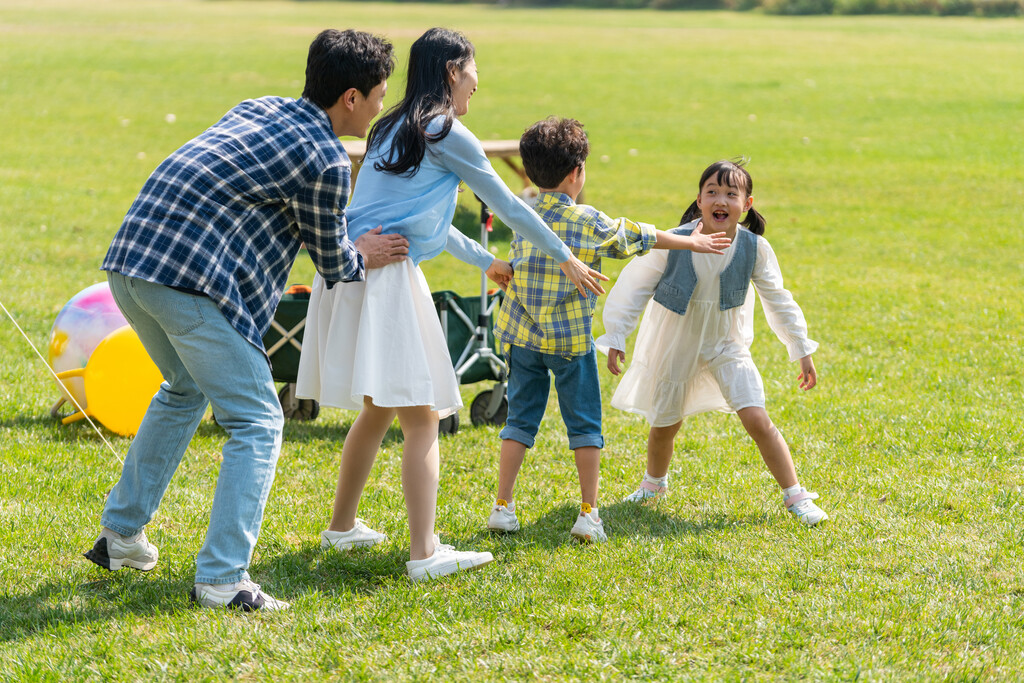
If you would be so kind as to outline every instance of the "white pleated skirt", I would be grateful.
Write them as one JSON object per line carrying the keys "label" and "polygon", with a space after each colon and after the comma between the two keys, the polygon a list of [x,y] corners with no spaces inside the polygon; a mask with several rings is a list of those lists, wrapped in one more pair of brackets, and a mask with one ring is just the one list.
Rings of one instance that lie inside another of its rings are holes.
{"label": "white pleated skirt", "polygon": [[376,406],[387,407],[429,406],[444,417],[457,411],[462,405],[458,383],[429,288],[420,268],[407,259],[378,269],[367,269],[365,282],[339,283],[329,290],[320,276],[315,276],[307,315],[297,379],[297,397],[315,399],[322,405],[351,410],[362,410],[364,397],[369,397]]}

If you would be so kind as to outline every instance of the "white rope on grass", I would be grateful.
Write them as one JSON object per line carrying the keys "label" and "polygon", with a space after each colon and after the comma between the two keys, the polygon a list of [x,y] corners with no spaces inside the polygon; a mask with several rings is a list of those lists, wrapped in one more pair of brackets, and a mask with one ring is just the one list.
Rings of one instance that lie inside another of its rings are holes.
{"label": "white rope on grass", "polygon": [[[52,368],[0,299],[0,306],[14,325],[48,370],[58,384],[63,386],[63,384]],[[81,413],[107,446],[119,463],[123,465],[123,460],[93,421],[78,402],[71,391],[65,392],[75,406]]]}

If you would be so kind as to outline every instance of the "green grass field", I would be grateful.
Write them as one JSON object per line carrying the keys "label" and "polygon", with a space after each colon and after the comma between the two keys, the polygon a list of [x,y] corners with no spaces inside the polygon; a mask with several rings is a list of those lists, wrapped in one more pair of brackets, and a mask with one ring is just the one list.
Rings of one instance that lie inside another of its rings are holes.
{"label": "green grass field", "polygon": [[[497,429],[468,427],[443,440],[438,530],[446,541],[495,553],[492,567],[428,585],[410,585],[402,574],[409,544],[400,485],[401,431],[386,439],[359,514],[391,537],[383,548],[341,556],[320,553],[317,534],[327,523],[340,448],[354,415],[328,409],[314,422],[291,422],[251,573],[271,594],[294,602],[291,612],[253,616],[191,609],[186,603],[225,437],[212,421],[202,425],[148,532],[162,559],[151,574],[103,573],[81,557],[97,534],[104,497],[120,473],[116,458],[85,424],[62,427],[48,416],[57,388],[8,318],[0,318],[0,680],[74,679],[615,680],[1017,680],[1024,669],[1024,459],[1021,422],[1024,255],[1019,222],[1024,195],[1024,21],[946,18],[781,18],[753,14],[511,10],[488,6],[261,2],[3,0],[0,17],[0,299],[42,350],[57,312],[75,292],[103,278],[97,267],[127,207],[156,163],[243,98],[300,94],[307,45],[322,27],[355,27],[391,36],[401,57],[389,100],[400,94],[408,44],[433,24],[460,28],[477,44],[481,84],[465,122],[482,138],[511,138],[548,113],[580,118],[591,136],[587,200],[607,212],[672,227],[694,194],[701,169],[718,158],[747,155],[770,241],[818,342],[819,388],[800,393],[783,348],[759,318],[754,352],[768,391],[768,409],[792,446],[802,483],[818,492],[833,521],[808,531],[786,515],[778,490],[736,417],[716,414],[690,419],[677,441],[669,498],[652,507],[618,504],[642,474],[646,424],[607,405],[615,381],[604,372],[606,448],[600,497],[610,543],[579,548],[567,536],[579,500],[574,468],[554,402],[516,489],[523,531],[512,538],[490,538],[483,528],[497,483]],[[476,292],[479,274],[444,256],[424,266],[432,288]],[[309,259],[298,262],[292,281],[311,281]],[[120,455],[129,441],[106,434]],[[467,400],[487,385],[464,387]]]}

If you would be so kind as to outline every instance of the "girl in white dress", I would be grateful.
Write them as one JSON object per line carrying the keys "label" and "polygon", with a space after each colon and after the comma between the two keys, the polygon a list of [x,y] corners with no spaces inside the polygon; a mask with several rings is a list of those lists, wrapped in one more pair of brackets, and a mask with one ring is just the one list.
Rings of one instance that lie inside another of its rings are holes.
{"label": "girl in white dress", "polygon": [[408,240],[408,259],[368,271],[364,282],[327,283],[318,275],[314,279],[297,379],[297,396],[318,399],[321,404],[360,411],[344,443],[331,523],[320,536],[323,549],[342,550],[378,544],[386,538],[356,517],[360,497],[385,434],[397,416],[404,435],[402,479],[410,531],[410,557],[406,572],[412,580],[432,578],[492,562],[492,553],[461,551],[440,543],[434,532],[439,473],[438,420],[462,406],[458,384],[429,289],[418,264],[444,250],[482,269],[499,284],[508,284],[512,268],[451,226],[460,181],[466,183],[501,219],[557,261],[577,289],[604,293],[596,279],[607,279],[578,260],[538,216],[508,189],[493,170],[478,140],[457,118],[467,113],[478,79],[473,46],[461,33],[431,28],[411,48],[405,97],[372,127],[352,203],[346,210],[351,240],[382,228],[384,234],[400,234]]}
{"label": "girl in white dress", "polygon": [[646,473],[638,489],[625,500],[639,502],[667,493],[667,475],[673,452],[673,440],[686,416],[714,410],[737,413],[783,492],[784,504],[802,523],[813,526],[829,518],[813,501],[817,496],[800,486],[788,445],[766,412],[763,382],[749,352],[752,341],[754,301],[749,286],[757,290],[770,327],[788,349],[790,361],[800,361],[799,387],[807,391],[816,385],[816,372],[811,355],[819,345],[808,338],[805,317],[784,284],[775,254],[764,237],[765,219],[753,209],[752,180],[746,169],[736,162],[720,161],[708,167],[701,176],[697,200],[689,207],[676,231],[689,235],[695,228],[705,233],[725,232],[732,240],[723,257],[687,252],[656,251],[635,259],[625,267],[604,305],[603,318],[606,332],[595,345],[608,354],[608,369],[616,376],[625,357],[625,341],[644,312],[634,351],[634,358],[613,395],[610,405],[645,417],[650,424]]}

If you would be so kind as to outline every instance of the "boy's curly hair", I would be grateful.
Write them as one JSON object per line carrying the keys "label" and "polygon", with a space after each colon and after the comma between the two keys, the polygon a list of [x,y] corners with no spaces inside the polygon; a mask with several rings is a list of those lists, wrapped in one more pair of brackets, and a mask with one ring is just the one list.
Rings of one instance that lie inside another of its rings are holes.
{"label": "boy's curly hair", "polygon": [[589,141],[581,123],[577,120],[569,118],[548,117],[527,129],[521,137],[519,146],[524,168],[531,181],[541,188],[553,188],[559,185],[565,177],[575,169],[583,166],[589,153]]}

